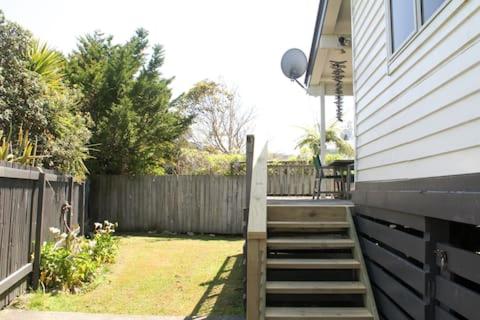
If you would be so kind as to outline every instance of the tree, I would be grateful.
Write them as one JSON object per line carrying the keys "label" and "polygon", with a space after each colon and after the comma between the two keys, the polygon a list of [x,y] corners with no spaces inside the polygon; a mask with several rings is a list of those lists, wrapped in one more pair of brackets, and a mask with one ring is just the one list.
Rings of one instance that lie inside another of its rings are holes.
{"label": "tree", "polygon": [[[354,151],[351,145],[340,136],[338,129],[335,122],[326,129],[326,135],[325,139],[327,143],[331,143],[335,144],[339,153],[344,155],[348,157],[354,157]],[[304,128],[304,133],[299,140],[296,147],[301,150],[306,147],[314,154],[316,155],[320,154],[320,135],[318,131],[313,128]]]}
{"label": "tree", "polygon": [[253,109],[245,109],[240,105],[238,95],[224,84],[208,80],[204,80],[199,82],[190,90],[179,99],[177,103],[181,109],[195,116],[194,124],[191,129],[189,138],[198,148],[215,150],[228,154],[239,153],[243,148],[245,144],[245,137],[253,119]]}
{"label": "tree", "polygon": [[[0,11],[0,129],[5,135],[8,133],[25,132],[25,136],[22,140],[37,141],[35,150],[39,157],[36,163],[45,167],[58,169],[63,172],[72,174],[80,179],[84,178],[87,171],[83,161],[89,157],[89,151],[86,145],[90,137],[89,124],[89,117],[78,110],[79,91],[66,87],[63,75],[64,59],[60,53],[33,39],[30,33],[14,23],[5,20]],[[13,135],[9,134],[12,139],[10,143],[14,149],[22,146],[20,139],[14,140]]]}
{"label": "tree", "polygon": [[131,39],[124,44],[112,44],[112,36],[105,36],[99,32],[81,38],[77,48],[69,58],[67,65],[67,76],[72,86],[80,88],[83,94],[82,109],[90,114],[95,124],[91,141],[97,151],[89,162],[89,166],[94,173],[125,174],[161,174],[174,159],[176,143],[183,135],[191,123],[192,117],[171,106],[171,90],[169,86],[172,80],[163,78],[159,72],[164,60],[163,48],[159,45],[154,46],[150,57],[147,61],[148,32],[140,28]]}

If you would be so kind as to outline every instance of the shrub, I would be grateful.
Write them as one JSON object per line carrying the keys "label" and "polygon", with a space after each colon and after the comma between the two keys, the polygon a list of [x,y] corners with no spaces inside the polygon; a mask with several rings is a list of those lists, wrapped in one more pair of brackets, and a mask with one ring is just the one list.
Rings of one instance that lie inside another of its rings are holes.
{"label": "shrub", "polygon": [[77,227],[67,233],[62,233],[58,228],[50,228],[50,231],[54,234],[55,240],[43,244],[41,253],[40,274],[40,280],[45,289],[55,289],[74,293],[79,291],[82,286],[92,280],[102,264],[114,262],[118,246],[118,241],[113,235],[116,225],[105,221],[104,224],[96,223],[94,233],[93,239],[87,239],[82,236],[78,236],[80,228]]}

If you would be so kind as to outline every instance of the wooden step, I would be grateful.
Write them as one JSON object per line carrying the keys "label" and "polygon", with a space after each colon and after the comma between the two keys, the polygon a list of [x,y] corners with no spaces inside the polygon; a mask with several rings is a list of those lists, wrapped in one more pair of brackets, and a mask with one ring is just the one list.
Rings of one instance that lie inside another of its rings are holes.
{"label": "wooden step", "polygon": [[267,268],[272,269],[360,269],[360,262],[356,260],[352,259],[283,259],[271,258],[267,260]]}
{"label": "wooden step", "polygon": [[350,239],[333,239],[323,238],[301,237],[272,237],[267,239],[267,246],[269,249],[300,250],[330,249],[348,249],[354,247],[354,241]]}
{"label": "wooden step", "polygon": [[361,282],[341,281],[267,281],[266,286],[266,292],[272,294],[362,294],[366,293],[366,287]]}
{"label": "wooden step", "polygon": [[321,207],[304,206],[300,207],[293,206],[268,206],[267,211],[267,220],[270,221],[341,221],[346,222],[346,208],[341,206]]}
{"label": "wooden step", "polygon": [[283,307],[266,307],[265,318],[267,320],[294,320],[298,319],[321,320],[373,320],[372,314],[365,308],[305,308]]}
{"label": "wooden step", "polygon": [[268,221],[267,224],[268,228],[291,229],[344,229],[349,228],[348,222],[342,221]]}

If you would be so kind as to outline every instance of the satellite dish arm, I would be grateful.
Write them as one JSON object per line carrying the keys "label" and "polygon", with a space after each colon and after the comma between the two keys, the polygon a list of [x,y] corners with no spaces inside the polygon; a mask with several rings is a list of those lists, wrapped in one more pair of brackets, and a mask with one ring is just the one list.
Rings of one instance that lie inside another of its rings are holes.
{"label": "satellite dish arm", "polygon": [[299,79],[292,79],[292,81],[294,81],[306,91],[307,91],[307,89],[302,83],[297,80]]}

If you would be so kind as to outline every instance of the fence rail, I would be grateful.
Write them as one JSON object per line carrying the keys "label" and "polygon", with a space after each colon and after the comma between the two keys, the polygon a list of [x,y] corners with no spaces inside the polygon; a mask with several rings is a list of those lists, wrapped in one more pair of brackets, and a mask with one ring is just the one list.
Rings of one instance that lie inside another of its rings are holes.
{"label": "fence rail", "polygon": [[[0,162],[0,308],[4,306],[17,296],[25,291],[27,284],[27,278],[33,271],[32,286],[36,286],[39,273],[40,246],[43,241],[51,239],[49,228],[56,227],[65,230],[65,221],[71,226],[83,222],[85,208],[84,203],[85,191],[82,185],[74,183],[71,177],[57,174],[52,171]],[[66,202],[72,205],[73,217],[65,220],[62,215],[62,208]]]}

